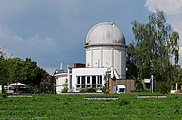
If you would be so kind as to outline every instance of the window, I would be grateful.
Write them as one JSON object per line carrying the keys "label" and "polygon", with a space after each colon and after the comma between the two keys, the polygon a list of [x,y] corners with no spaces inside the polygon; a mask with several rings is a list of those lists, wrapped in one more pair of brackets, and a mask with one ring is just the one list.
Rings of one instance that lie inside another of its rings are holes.
{"label": "window", "polygon": [[119,88],[119,92],[124,92],[124,88]]}
{"label": "window", "polygon": [[95,88],[96,88],[96,76],[92,76],[92,87]]}
{"label": "window", "polygon": [[77,83],[76,87],[79,88],[80,88],[80,76],[77,76]]}
{"label": "window", "polygon": [[81,88],[85,88],[85,76],[80,77],[82,78],[81,81]]}
{"label": "window", "polygon": [[97,87],[102,87],[102,76],[97,76]]}
{"label": "window", "polygon": [[78,76],[77,79],[77,84],[80,84],[80,76]]}
{"label": "window", "polygon": [[102,76],[99,76],[99,79],[101,85],[102,83]]}
{"label": "window", "polygon": [[76,87],[79,88],[98,88],[102,87],[102,75],[99,75],[95,76],[77,76],[77,82]]}
{"label": "window", "polygon": [[87,85],[87,88],[91,88],[91,85]]}
{"label": "window", "polygon": [[99,76],[97,76],[97,84],[101,84],[99,83],[100,81],[99,80]]}
{"label": "window", "polygon": [[87,84],[90,84],[90,76],[87,76]]}

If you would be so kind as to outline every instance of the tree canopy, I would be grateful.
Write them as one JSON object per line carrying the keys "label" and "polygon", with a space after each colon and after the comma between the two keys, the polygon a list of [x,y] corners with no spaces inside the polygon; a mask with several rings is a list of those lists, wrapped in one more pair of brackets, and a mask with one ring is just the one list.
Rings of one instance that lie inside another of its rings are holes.
{"label": "tree canopy", "polygon": [[4,85],[7,85],[11,83],[15,83],[20,82],[30,86],[36,87],[37,88],[44,79],[44,82],[46,77],[50,75],[45,71],[45,70],[39,67],[38,67],[36,62],[31,60],[31,58],[26,58],[26,60],[25,61],[19,58],[13,58],[7,57],[3,50],[1,48],[0,50],[0,85],[2,85],[2,92],[4,92]]}
{"label": "tree canopy", "polygon": [[[138,79],[150,78],[151,75],[154,75],[157,80],[160,81],[165,81],[171,84],[171,80],[175,78],[176,74],[173,71],[177,70],[178,65],[179,53],[178,55],[179,48],[178,44],[179,36],[177,32],[172,29],[171,25],[166,22],[166,18],[164,12],[160,11],[155,12],[157,13],[151,13],[149,16],[148,23],[144,24],[134,21],[132,23],[133,26],[132,29],[133,32],[136,40],[129,44],[127,51],[127,64],[129,65],[128,72],[129,73],[133,73],[135,74],[131,77],[135,77]],[[135,68],[135,72],[134,69],[131,68]]]}

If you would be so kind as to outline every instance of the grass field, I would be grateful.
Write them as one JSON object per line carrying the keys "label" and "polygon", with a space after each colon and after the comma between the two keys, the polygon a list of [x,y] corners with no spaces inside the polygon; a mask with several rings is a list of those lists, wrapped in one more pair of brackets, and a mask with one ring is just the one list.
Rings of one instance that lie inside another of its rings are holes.
{"label": "grass field", "polygon": [[[114,101],[92,101],[84,100],[85,97],[92,96],[90,95],[33,95],[32,97],[22,98],[24,97],[10,98],[0,98],[0,120],[28,120],[26,119],[35,120],[76,120],[172,120],[170,119],[178,120],[176,119],[182,120],[182,95],[168,95],[167,98],[151,98],[141,99],[137,98],[137,94],[122,94],[120,95],[113,95],[119,97],[119,99]],[[111,96],[109,95],[92,95],[95,96]]]}

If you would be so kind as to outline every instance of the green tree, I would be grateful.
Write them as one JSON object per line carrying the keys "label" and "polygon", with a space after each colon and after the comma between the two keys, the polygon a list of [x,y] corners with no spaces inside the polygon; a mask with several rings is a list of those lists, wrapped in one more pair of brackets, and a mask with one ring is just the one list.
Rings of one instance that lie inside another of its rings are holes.
{"label": "green tree", "polygon": [[5,97],[6,96],[6,92],[4,86],[7,85],[7,81],[8,83],[7,78],[7,66],[6,62],[5,55],[4,51],[1,49],[0,50],[0,84],[2,88],[2,92],[1,90],[2,94],[2,96]]}
{"label": "green tree", "polygon": [[39,87],[42,80],[42,78],[44,78],[48,76],[49,74],[43,69],[37,66],[37,64],[35,61],[31,61],[30,57],[29,59],[28,57],[24,62],[22,59],[18,58],[14,58],[6,57],[5,53],[0,49],[0,85],[2,85],[2,89],[3,97],[6,93],[4,86],[10,84],[10,83],[14,83],[21,82],[26,84],[30,86],[30,88],[36,89],[33,91],[39,91]]}
{"label": "green tree", "polygon": [[130,53],[128,52],[127,51],[126,60],[126,66],[127,70],[126,71],[126,78],[129,79],[136,79],[137,77],[137,68],[132,58]]}
{"label": "green tree", "polygon": [[30,58],[26,58],[25,63],[24,61],[25,66],[23,67],[25,67],[26,75],[26,80],[25,78],[24,83],[31,85],[39,85],[41,81],[42,78],[49,75],[48,74],[45,70],[41,69],[43,68],[38,67],[36,62],[31,60]]}
{"label": "green tree", "polygon": [[22,82],[30,86],[30,91],[34,92],[35,93],[42,91],[39,89],[41,89],[41,85],[40,85],[42,81],[42,79],[46,78],[49,74],[43,69],[39,67],[38,67],[36,62],[31,60],[31,58],[26,58],[26,60],[24,62],[24,67],[26,75],[26,79]]}
{"label": "green tree", "polygon": [[[129,55],[131,55],[132,61],[137,68],[137,78],[140,79],[146,78],[150,78],[151,75],[154,75],[157,80],[160,81],[165,82],[165,84],[173,84],[172,78],[173,80],[175,77],[175,73],[171,71],[175,70],[178,63],[178,54],[179,48],[178,44],[179,36],[177,32],[172,29],[170,25],[166,22],[165,14],[161,11],[157,11],[156,13],[151,13],[149,16],[149,22],[145,24],[138,23],[137,21],[133,21],[132,24],[133,25],[132,29],[135,36],[135,42],[133,42],[129,45],[127,50],[128,50]],[[175,65],[171,63],[174,61]],[[174,58],[174,60],[171,59]]]}
{"label": "green tree", "polygon": [[8,75],[9,81],[17,83],[17,82],[21,82],[26,79],[26,73],[25,68],[24,61],[19,58],[9,58],[8,60],[7,58],[8,68]]}

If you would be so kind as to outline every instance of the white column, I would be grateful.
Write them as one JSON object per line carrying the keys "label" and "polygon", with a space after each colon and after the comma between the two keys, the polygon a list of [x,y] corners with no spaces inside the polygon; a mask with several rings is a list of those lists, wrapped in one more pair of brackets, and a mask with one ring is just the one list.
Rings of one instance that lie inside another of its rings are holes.
{"label": "white column", "polygon": [[96,87],[97,89],[98,80],[98,76],[96,76]]}
{"label": "white column", "polygon": [[108,67],[114,66],[114,50],[115,49],[111,48],[112,52],[112,56],[111,54],[112,58],[111,65],[112,63],[112,65]]}
{"label": "white column", "polygon": [[93,47],[91,47],[91,67],[93,67]]}
{"label": "white column", "polygon": [[111,70],[111,78],[115,77],[114,76],[114,70],[113,65],[110,70]]}
{"label": "white column", "polygon": [[92,76],[90,76],[90,82],[92,88]]}
{"label": "white column", "polygon": [[87,76],[85,76],[85,88],[87,88]]}
{"label": "white column", "polygon": [[80,76],[80,88],[82,88],[82,76]]}
{"label": "white column", "polygon": [[151,75],[151,93],[153,93],[154,84],[153,75]]}
{"label": "white column", "polygon": [[101,59],[100,63],[101,63],[100,67],[103,67],[103,46],[101,46]]}
{"label": "white column", "polygon": [[72,85],[71,86],[70,73],[70,67],[71,66],[67,65],[67,71],[68,83],[68,91],[70,92],[71,87]]}

